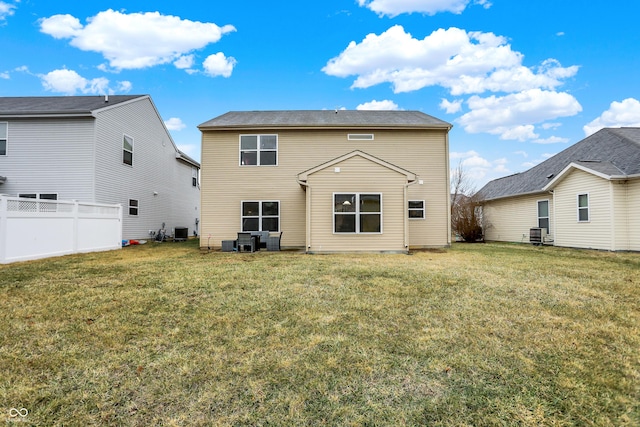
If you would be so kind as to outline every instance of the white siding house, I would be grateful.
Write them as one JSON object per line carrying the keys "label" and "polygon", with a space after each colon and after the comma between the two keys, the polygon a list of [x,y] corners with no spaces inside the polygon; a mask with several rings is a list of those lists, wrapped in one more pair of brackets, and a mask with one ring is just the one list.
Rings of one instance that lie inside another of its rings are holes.
{"label": "white siding house", "polygon": [[118,95],[112,96],[46,97],[0,98],[0,193],[6,195],[111,204],[121,204],[123,208],[123,239],[142,239],[150,237],[149,230],[158,231],[164,222],[168,234],[176,227],[188,228],[190,235],[195,233],[199,219],[200,194],[198,178],[199,164],[178,150],[149,95]]}
{"label": "white siding house", "polygon": [[[617,251],[640,251],[640,217],[636,213],[640,207],[640,128],[605,128],[579,142],[531,169],[522,173],[494,180],[485,185],[478,194],[483,204],[485,240],[517,242],[528,241],[529,228],[547,226],[548,232],[546,243],[559,246]],[[548,199],[546,210],[538,209]],[[540,216],[543,210],[547,217]]]}

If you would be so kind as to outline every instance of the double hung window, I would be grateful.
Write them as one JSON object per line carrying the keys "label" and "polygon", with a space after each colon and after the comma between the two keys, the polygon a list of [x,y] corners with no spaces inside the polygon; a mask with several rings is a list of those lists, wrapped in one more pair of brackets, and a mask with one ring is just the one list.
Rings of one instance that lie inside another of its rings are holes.
{"label": "double hung window", "polygon": [[134,142],[133,138],[126,135],[124,135],[123,138],[123,164],[130,165],[132,165],[133,159],[133,142]]}
{"label": "double hung window", "polygon": [[129,215],[132,216],[138,216],[138,212],[139,206],[138,200],[133,199],[129,199]]}
{"label": "double hung window", "polygon": [[335,193],[333,202],[334,204],[334,233],[382,233],[382,195],[379,193]]}
{"label": "double hung window", "polygon": [[408,200],[408,219],[425,219],[425,200]]}
{"label": "double hung window", "polygon": [[4,156],[7,155],[8,135],[8,123],[6,122],[0,122],[0,156]]}
{"label": "double hung window", "polygon": [[538,227],[547,229],[546,230],[548,234],[550,230],[549,212],[549,200],[542,200],[537,202],[538,218]]}
{"label": "double hung window", "polygon": [[277,165],[278,139],[277,135],[240,135],[240,165],[243,166],[272,166]]}
{"label": "double hung window", "polygon": [[590,220],[589,209],[589,194],[580,194],[577,196],[578,218],[578,222],[587,222]]}
{"label": "double hung window", "polygon": [[242,226],[242,231],[264,231],[275,232],[279,231],[279,201],[242,201],[242,214],[241,218]]}

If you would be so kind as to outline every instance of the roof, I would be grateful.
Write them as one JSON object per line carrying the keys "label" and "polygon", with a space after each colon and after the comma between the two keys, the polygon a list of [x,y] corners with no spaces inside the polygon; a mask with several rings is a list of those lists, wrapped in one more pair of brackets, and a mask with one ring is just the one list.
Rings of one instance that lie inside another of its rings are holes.
{"label": "roof", "polygon": [[640,128],[629,128],[604,128],[530,169],[524,172],[490,181],[477,193],[483,200],[490,200],[520,195],[542,192],[554,178],[561,174],[570,164],[606,177],[620,177],[640,175]]}
{"label": "roof", "polygon": [[453,125],[418,111],[380,111],[350,110],[286,110],[284,111],[232,111],[212,119],[198,126],[201,130],[208,129],[241,128],[280,128],[284,127],[297,128],[354,128],[358,127],[367,128],[435,128],[450,129]]}
{"label": "roof", "polygon": [[148,96],[149,95],[110,95],[106,96],[59,96],[37,97],[0,97],[0,117],[21,117],[51,115],[56,115],[91,116],[94,111],[98,110],[135,99]]}

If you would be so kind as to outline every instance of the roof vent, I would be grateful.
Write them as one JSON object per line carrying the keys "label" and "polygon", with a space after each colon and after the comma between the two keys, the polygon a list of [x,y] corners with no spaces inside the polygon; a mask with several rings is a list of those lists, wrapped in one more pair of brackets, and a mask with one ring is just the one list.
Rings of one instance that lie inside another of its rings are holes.
{"label": "roof vent", "polygon": [[553,178],[555,174],[552,173],[548,175],[547,174],[546,178],[549,179]]}
{"label": "roof vent", "polygon": [[108,95],[109,94],[105,94],[104,98],[104,102],[106,103],[109,102]]}

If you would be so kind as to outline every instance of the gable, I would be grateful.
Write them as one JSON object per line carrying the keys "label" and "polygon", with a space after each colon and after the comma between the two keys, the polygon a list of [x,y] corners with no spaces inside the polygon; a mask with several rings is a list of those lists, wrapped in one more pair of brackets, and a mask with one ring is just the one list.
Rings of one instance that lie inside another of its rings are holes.
{"label": "gable", "polygon": [[389,163],[383,160],[358,150],[356,150],[317,166],[302,173],[298,174],[298,180],[304,182],[308,180],[311,175],[333,168],[333,173],[342,173],[341,165],[348,161],[348,160],[356,158],[364,160],[372,165],[376,165],[382,168],[405,176],[407,181],[412,182],[417,178],[415,174],[404,169]]}

